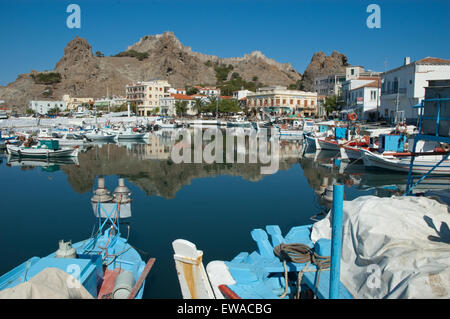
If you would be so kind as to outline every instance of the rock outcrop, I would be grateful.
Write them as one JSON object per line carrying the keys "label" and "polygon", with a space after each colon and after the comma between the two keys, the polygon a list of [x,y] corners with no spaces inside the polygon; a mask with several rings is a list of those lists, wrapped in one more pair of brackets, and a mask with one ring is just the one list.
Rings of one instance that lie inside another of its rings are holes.
{"label": "rock outcrop", "polygon": [[338,73],[345,73],[345,68],[348,64],[347,56],[336,51],[333,51],[331,55],[327,56],[324,52],[318,52],[314,54],[312,58],[310,63],[303,74],[303,78],[301,82],[300,89],[307,91],[314,91],[314,81],[315,77],[320,76],[324,76],[333,74]]}
{"label": "rock outcrop", "polygon": [[192,51],[190,47],[184,46],[171,31],[162,34],[144,37],[127,49],[142,53],[146,53],[147,57],[141,60],[130,56],[115,56],[105,57],[93,54],[91,45],[84,38],[76,37],[67,44],[63,56],[52,71],[61,74],[61,79],[58,83],[42,84],[37,84],[32,76],[36,71],[19,75],[15,81],[4,87],[0,87],[0,98],[19,112],[24,112],[30,100],[60,100],[63,94],[69,94],[75,97],[86,97],[99,98],[108,94],[125,95],[125,85],[131,82],[147,80],[153,78],[167,79],[172,86],[181,87],[198,84],[211,85],[216,85],[214,63],[233,65],[233,72],[237,72],[245,80],[250,81],[256,76],[261,83],[268,85],[288,85],[298,82],[303,77],[290,64],[277,62],[264,56],[261,52],[256,52],[236,58],[221,58]]}

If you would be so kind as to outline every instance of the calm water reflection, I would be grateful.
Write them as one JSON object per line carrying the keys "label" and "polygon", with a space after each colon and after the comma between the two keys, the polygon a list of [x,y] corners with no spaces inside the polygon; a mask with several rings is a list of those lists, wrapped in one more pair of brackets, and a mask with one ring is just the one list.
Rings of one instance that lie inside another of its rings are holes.
{"label": "calm water reflection", "polygon": [[324,185],[337,181],[346,184],[345,195],[348,200],[362,195],[373,194],[389,196],[404,186],[407,176],[379,171],[366,171],[361,163],[343,165],[339,168],[334,167],[331,160],[335,154],[329,153],[303,153],[301,141],[282,141],[280,147],[281,158],[278,173],[271,175],[260,175],[260,164],[175,164],[170,156],[174,141],[169,134],[151,136],[147,142],[94,145],[79,154],[78,162],[64,161],[56,163],[41,161],[10,161],[3,155],[0,166],[2,205],[1,215],[3,228],[0,234],[0,244],[3,250],[0,275],[32,256],[43,256],[57,249],[58,240],[63,239],[76,242],[89,237],[96,222],[90,203],[92,192],[98,176],[105,176],[107,188],[112,191],[116,186],[118,177],[125,177],[127,185],[133,193],[133,215],[130,220],[131,230],[129,242],[139,250],[145,259],[151,256],[157,259],[147,281],[144,298],[181,298],[173,258],[171,242],[180,237],[194,242],[203,251],[205,264],[214,259],[229,260],[242,251],[253,251],[255,246],[250,237],[250,230],[270,224],[278,224],[285,233],[293,226],[312,223],[311,217],[323,211],[328,203],[319,195]]}

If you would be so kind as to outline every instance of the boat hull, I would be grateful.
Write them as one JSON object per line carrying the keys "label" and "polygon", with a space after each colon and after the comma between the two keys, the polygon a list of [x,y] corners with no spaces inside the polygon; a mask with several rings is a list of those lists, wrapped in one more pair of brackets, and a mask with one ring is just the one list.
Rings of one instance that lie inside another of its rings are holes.
{"label": "boat hull", "polygon": [[24,157],[43,158],[55,158],[74,157],[78,156],[78,148],[71,148],[56,150],[46,149],[40,148],[42,149],[27,148],[11,145],[7,146],[8,153],[12,156]]}
{"label": "boat hull", "polygon": [[116,135],[107,135],[89,134],[85,134],[86,138],[93,141],[114,141]]}
{"label": "boat hull", "polygon": [[339,143],[335,141],[330,141],[323,139],[318,138],[317,141],[317,142],[319,145],[319,149],[328,150],[339,151],[340,147]]}
{"label": "boat hull", "polygon": [[117,135],[117,138],[120,140],[126,140],[143,139],[145,137],[145,133],[140,134],[140,133],[138,134],[121,134]]}
{"label": "boat hull", "polygon": [[[366,167],[375,167],[408,173],[410,168],[411,156],[402,156],[398,157],[376,154],[367,150],[363,150],[363,162]],[[423,174],[428,172],[442,159],[442,155],[431,155],[429,156],[416,156],[413,164],[412,173],[417,174]],[[448,159],[444,161],[429,174],[437,175],[450,175],[450,161]]]}
{"label": "boat hull", "polygon": [[341,146],[340,149],[341,158],[344,160],[361,160],[362,158],[362,153],[360,148],[344,146]]}

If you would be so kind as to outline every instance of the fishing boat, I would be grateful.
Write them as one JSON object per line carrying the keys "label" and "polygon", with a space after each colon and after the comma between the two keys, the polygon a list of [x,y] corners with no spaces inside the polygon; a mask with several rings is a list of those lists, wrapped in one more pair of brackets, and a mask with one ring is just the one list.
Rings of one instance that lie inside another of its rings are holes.
{"label": "fishing boat", "polygon": [[153,124],[156,130],[157,129],[174,129],[178,127],[179,127],[179,125],[175,120],[171,119],[166,119],[161,117],[157,117],[159,118],[156,118]]}
{"label": "fishing boat", "polygon": [[99,129],[95,129],[90,132],[85,134],[85,136],[88,140],[95,141],[107,141],[109,142],[114,141],[117,135],[115,134],[109,133],[103,130]]}
{"label": "fishing boat", "polygon": [[242,127],[247,128],[252,127],[251,122],[247,120],[246,119],[245,117],[241,116],[235,116],[237,117],[233,117],[232,120],[226,122],[226,126],[229,127]]}
{"label": "fishing boat", "polygon": [[45,158],[78,157],[79,146],[60,148],[58,141],[52,140],[41,140],[39,145],[31,146],[25,143],[19,146],[7,144],[7,152],[12,156],[24,157]]}
{"label": "fishing boat", "polygon": [[120,219],[127,217],[122,214],[121,210],[131,203],[130,193],[123,180],[119,180],[119,185],[112,195],[105,189],[103,177],[98,179],[98,187],[91,199],[94,211],[98,220],[98,231],[89,238],[75,244],[61,240],[58,244],[59,248],[47,256],[31,258],[0,277],[0,298],[12,298],[16,299],[29,298],[49,299],[58,298],[134,299],[141,299],[143,295],[145,280],[156,259],[150,258],[146,264],[137,251],[121,234]]}
{"label": "fishing boat", "polygon": [[[433,174],[450,175],[450,160],[447,159],[449,152],[442,151],[432,152],[414,152],[416,153],[408,152],[389,152],[379,153],[368,150],[362,149],[363,155],[363,162],[366,167],[374,167],[408,173],[410,169],[411,161],[411,157],[414,157],[412,169],[412,173],[417,174],[421,174],[429,172],[429,174]],[[434,170],[430,171],[434,166]]]}
{"label": "fishing boat", "polygon": [[[401,134],[383,134],[379,136],[379,144],[377,149],[369,148],[361,148],[363,162],[366,167],[375,167],[403,172],[409,172],[410,168],[412,169],[412,173],[417,174],[424,173],[445,175],[450,174],[450,160],[448,160],[449,150],[442,148],[440,143],[435,141],[418,141],[415,146],[415,150],[413,152],[414,138],[409,139],[409,143],[406,143],[406,136]],[[411,168],[411,160],[413,164]]]}
{"label": "fishing boat", "polygon": [[54,132],[53,130],[45,129],[41,129],[36,137],[39,141],[43,140],[53,140],[58,141],[59,145],[66,146],[78,146],[76,145],[82,146],[85,141],[82,134],[76,133],[72,131],[64,131]]}
{"label": "fishing boat", "polygon": [[[374,196],[363,196],[351,201],[342,201],[342,206],[336,205],[337,199],[343,197],[344,185],[333,185],[333,208],[327,216],[313,224],[294,227],[284,236],[278,225],[271,225],[250,231],[257,248],[252,252],[241,252],[229,261],[217,260],[210,261],[205,268],[202,263],[206,256],[190,241],[178,239],[173,242],[174,258],[183,299],[205,298],[230,299],[309,299],[316,297],[320,299],[419,298],[448,298],[449,284],[444,278],[449,275],[448,264],[448,248],[436,231],[449,223],[448,206],[430,198],[409,196],[382,198]],[[443,290],[437,291],[428,280],[429,276],[437,276]],[[380,285],[373,282],[375,270],[378,278]]]}
{"label": "fishing boat", "polygon": [[117,139],[122,140],[139,140],[145,138],[146,134],[147,133],[141,133],[134,129],[130,127],[129,128],[123,129],[117,131]]}

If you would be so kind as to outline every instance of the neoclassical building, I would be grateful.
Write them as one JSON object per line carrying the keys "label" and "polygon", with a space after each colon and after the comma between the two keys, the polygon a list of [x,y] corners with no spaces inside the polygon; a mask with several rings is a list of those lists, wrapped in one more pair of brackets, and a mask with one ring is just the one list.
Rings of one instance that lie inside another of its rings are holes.
{"label": "neoclassical building", "polygon": [[286,87],[278,86],[259,88],[257,92],[252,92],[247,94],[247,108],[253,108],[262,109],[267,112],[271,113],[272,112],[280,114],[300,114],[305,117],[315,116],[317,113],[317,92],[308,92],[297,90],[288,90]]}

